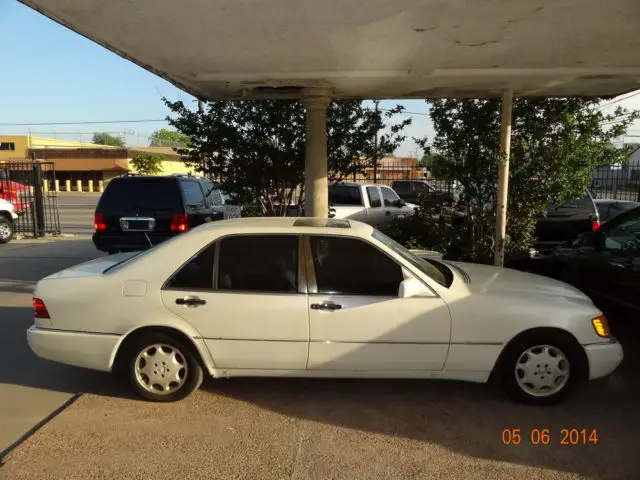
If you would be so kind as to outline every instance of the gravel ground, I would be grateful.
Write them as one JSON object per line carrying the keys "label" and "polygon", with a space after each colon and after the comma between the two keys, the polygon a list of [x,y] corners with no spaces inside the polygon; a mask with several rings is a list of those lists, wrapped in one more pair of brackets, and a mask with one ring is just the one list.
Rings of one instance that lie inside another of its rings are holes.
{"label": "gravel ground", "polygon": [[[555,407],[537,408],[513,404],[488,386],[449,382],[354,380],[264,379],[208,380],[199,392],[182,402],[171,404],[151,404],[128,396],[128,390],[107,375],[99,388],[83,396],[2,460],[1,479],[224,479],[495,479],[640,479],[638,386],[639,349],[627,344],[625,363],[612,377],[591,382],[566,403]],[[563,428],[597,430],[598,444],[561,445]],[[533,429],[550,429],[549,445],[533,445],[529,437]],[[518,445],[503,445],[502,430],[520,428],[522,442]]]}

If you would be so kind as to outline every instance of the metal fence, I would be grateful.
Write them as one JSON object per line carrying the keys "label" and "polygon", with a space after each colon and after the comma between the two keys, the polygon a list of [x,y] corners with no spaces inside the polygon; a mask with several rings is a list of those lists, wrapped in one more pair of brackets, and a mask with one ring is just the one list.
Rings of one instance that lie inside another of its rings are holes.
{"label": "metal fence", "polygon": [[640,202],[640,166],[636,166],[628,164],[623,164],[618,166],[606,167],[599,167],[594,174],[591,189],[592,194],[595,198],[602,199],[622,200]]}
{"label": "metal fence", "polygon": [[35,237],[40,237],[46,234],[60,234],[60,223],[57,196],[53,188],[55,181],[55,170],[53,162],[44,162],[27,160],[21,161],[12,160],[0,164],[0,197],[12,203],[19,217],[15,224],[16,233],[31,235]]}

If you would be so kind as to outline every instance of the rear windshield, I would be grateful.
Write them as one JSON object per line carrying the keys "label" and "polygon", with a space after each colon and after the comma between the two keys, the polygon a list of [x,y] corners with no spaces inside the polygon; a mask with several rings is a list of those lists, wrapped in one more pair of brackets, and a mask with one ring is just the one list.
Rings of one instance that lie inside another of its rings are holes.
{"label": "rear windshield", "polygon": [[97,209],[103,213],[128,211],[137,209],[159,211],[180,211],[182,207],[180,192],[174,179],[158,178],[139,178],[135,179],[115,179],[109,182],[102,196]]}
{"label": "rear windshield", "polygon": [[549,205],[547,213],[548,216],[552,216],[556,213],[566,214],[569,209],[577,212],[575,213],[581,212],[596,213],[596,209],[592,197],[588,194],[579,199],[568,200],[558,205]]}

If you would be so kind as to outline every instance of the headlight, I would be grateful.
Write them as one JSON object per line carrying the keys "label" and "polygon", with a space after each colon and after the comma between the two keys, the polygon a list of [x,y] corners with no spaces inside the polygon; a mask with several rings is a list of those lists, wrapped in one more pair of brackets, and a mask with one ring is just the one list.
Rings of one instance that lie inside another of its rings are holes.
{"label": "headlight", "polygon": [[606,338],[610,336],[610,330],[608,322],[605,316],[601,315],[592,319],[592,325],[595,331],[598,336]]}

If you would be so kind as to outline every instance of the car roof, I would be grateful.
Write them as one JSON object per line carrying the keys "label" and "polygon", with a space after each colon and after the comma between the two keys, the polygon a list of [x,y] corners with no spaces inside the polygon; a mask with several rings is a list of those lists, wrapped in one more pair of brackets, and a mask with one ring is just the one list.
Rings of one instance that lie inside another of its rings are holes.
{"label": "car roof", "polygon": [[368,187],[372,186],[383,187],[389,187],[386,185],[382,184],[359,182],[340,182],[338,183],[334,183],[330,185],[330,187],[341,186],[361,186]]}
{"label": "car roof", "polygon": [[197,228],[204,230],[225,230],[229,233],[288,233],[298,234],[315,233],[347,234],[357,236],[369,236],[373,231],[373,226],[357,221],[341,219],[330,219],[318,217],[242,217],[207,223]]}

